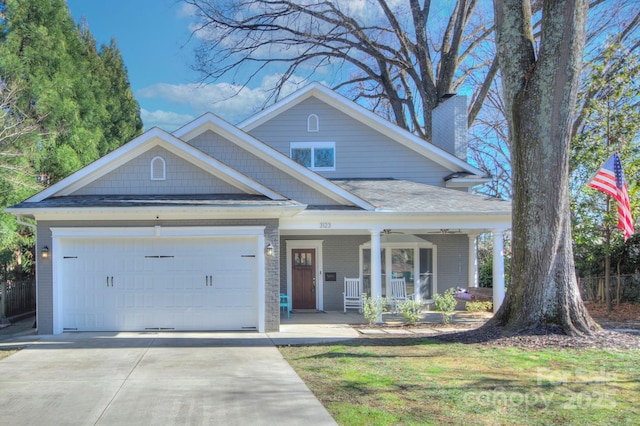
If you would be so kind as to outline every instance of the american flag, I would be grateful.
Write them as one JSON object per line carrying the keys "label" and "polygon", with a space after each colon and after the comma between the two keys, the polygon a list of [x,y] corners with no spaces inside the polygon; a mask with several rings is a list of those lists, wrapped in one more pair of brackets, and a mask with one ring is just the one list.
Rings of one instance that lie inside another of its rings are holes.
{"label": "american flag", "polygon": [[616,152],[609,158],[597,172],[592,180],[589,184],[590,187],[601,191],[611,196],[617,200],[618,210],[618,228],[624,230],[624,240],[626,241],[630,236],[634,234],[634,229],[629,198],[628,190],[618,153]]}

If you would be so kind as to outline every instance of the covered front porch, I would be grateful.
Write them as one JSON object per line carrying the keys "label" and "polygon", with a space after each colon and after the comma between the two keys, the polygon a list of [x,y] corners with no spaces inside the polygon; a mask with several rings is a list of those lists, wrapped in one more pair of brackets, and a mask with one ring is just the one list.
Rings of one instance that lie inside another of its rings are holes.
{"label": "covered front porch", "polygon": [[[300,235],[289,231],[281,234],[280,242],[281,274],[281,292],[288,296],[294,311],[344,311],[345,279],[356,279],[360,282],[361,292],[373,298],[389,297],[391,281],[402,280],[408,297],[428,305],[436,293],[442,293],[449,288],[473,288],[478,286],[477,238],[483,230],[455,229],[421,230],[397,229],[383,229],[356,234],[352,231],[338,231]],[[494,247],[493,252],[493,298],[495,310],[499,307],[504,297],[503,231],[493,230]]]}

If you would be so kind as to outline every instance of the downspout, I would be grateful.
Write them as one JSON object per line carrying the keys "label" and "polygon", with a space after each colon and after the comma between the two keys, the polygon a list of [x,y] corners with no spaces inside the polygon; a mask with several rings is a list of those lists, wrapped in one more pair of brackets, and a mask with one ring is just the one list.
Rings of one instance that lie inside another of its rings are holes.
{"label": "downspout", "polygon": [[18,224],[29,227],[35,230],[37,229],[37,227],[36,225],[32,223],[26,222],[23,219],[23,215],[19,215],[16,215],[16,220]]}

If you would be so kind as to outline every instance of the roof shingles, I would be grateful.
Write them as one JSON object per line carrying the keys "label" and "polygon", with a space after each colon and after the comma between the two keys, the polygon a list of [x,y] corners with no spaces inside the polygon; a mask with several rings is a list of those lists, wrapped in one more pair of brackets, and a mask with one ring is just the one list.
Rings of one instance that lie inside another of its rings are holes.
{"label": "roof shingles", "polygon": [[511,203],[497,198],[471,194],[465,192],[402,180],[388,179],[346,179],[344,180],[332,180],[339,186],[374,205],[378,209],[394,212],[421,213],[431,213],[462,214],[466,213],[487,214],[507,214],[511,212]]}

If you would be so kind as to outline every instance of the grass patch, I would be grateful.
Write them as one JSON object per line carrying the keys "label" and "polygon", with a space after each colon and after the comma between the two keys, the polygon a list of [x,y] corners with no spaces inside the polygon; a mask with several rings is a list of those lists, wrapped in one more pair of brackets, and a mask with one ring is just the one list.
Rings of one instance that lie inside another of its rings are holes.
{"label": "grass patch", "polygon": [[1,360],[10,356],[19,351],[19,349],[0,349],[0,360]]}
{"label": "grass patch", "polygon": [[283,355],[340,425],[435,424],[517,424],[521,425],[556,424],[633,424],[640,416],[637,396],[640,392],[640,351],[612,351],[589,349],[532,350],[457,344],[437,343],[430,339],[410,338],[360,339],[338,345],[296,346],[279,348]]}

